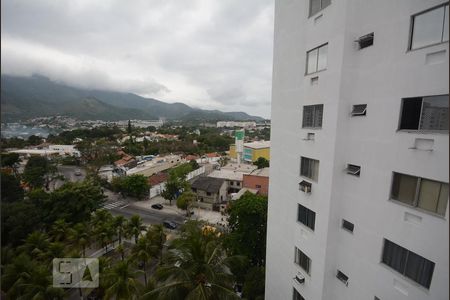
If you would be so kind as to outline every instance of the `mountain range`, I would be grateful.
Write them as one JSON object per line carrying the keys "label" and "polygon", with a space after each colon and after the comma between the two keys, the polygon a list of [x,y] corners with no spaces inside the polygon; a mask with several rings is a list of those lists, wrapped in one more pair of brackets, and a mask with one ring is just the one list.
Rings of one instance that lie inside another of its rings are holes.
{"label": "mountain range", "polygon": [[27,77],[19,77],[7,75],[1,75],[1,114],[2,122],[15,122],[32,118],[59,115],[65,115],[81,120],[96,120],[113,121],[131,119],[157,119],[161,117],[171,120],[190,120],[207,121],[230,120],[242,121],[247,120],[259,121],[264,118],[249,115],[243,112],[224,112],[217,110],[205,110],[194,108],[182,103],[167,103],[151,98],[146,98],[130,93],[96,90],[91,90],[73,87],[52,81],[45,77],[38,75]]}

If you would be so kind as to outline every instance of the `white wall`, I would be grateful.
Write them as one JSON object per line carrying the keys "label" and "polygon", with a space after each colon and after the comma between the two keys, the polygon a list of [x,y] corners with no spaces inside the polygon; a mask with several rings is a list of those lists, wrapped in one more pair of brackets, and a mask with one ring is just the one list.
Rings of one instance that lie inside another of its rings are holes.
{"label": "white wall", "polygon": [[[407,48],[411,15],[436,5],[443,1],[400,0],[396,1],[336,1],[313,17],[308,19],[308,1],[276,1],[272,103],[271,154],[271,168],[269,192],[268,231],[266,274],[266,299],[291,299],[294,285],[305,299],[373,299],[375,295],[381,299],[448,299],[448,260],[448,209],[444,219],[389,201],[392,171],[448,182],[448,134],[426,134],[397,132],[402,98],[427,95],[448,94],[448,43],[408,52]],[[436,263],[431,286],[428,291],[380,263],[384,237]],[[300,155],[320,160],[319,182],[313,182],[311,195],[298,191]],[[307,51],[328,41],[328,70],[304,76]],[[318,130],[301,129],[302,106],[311,104],[324,104],[323,127]],[[307,275],[304,285],[297,285],[292,277],[301,270],[294,262],[294,249],[295,245],[312,259],[311,277]],[[296,221],[298,202],[316,212],[316,227],[314,232]],[[435,151],[427,152],[407,149],[412,146],[416,137],[434,138]],[[354,39],[371,32],[375,32],[374,45],[362,50],[357,49]],[[427,53],[445,50],[445,62],[430,65],[425,64]],[[368,104],[366,117],[349,117],[352,104]],[[344,169],[347,162],[362,166],[361,176],[357,178],[346,174]],[[342,217],[355,224],[354,234],[348,233],[340,228]],[[350,277],[348,287],[334,277],[338,268]],[[405,212],[422,218],[420,222],[405,221]],[[308,132],[315,132],[315,141],[303,141]],[[319,77],[318,85],[311,85],[310,80],[314,75]],[[313,20],[322,13],[320,20]]]}

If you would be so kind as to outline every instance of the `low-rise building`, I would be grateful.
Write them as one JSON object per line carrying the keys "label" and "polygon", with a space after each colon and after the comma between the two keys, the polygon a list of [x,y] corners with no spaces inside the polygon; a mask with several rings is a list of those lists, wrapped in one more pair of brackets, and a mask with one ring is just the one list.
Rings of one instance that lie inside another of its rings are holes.
{"label": "low-rise building", "polygon": [[227,195],[229,196],[234,193],[237,193],[243,186],[243,174],[249,174],[257,168],[256,166],[248,164],[229,163],[225,166],[213,171],[207,176],[211,177],[218,178],[226,180],[227,186]]}
{"label": "low-rise building", "polygon": [[136,174],[140,174],[146,176],[151,176],[160,172],[164,171],[173,167],[185,161],[178,155],[169,155],[162,157],[156,157],[149,161],[143,163],[131,169],[127,170],[126,174],[129,175]]}
{"label": "low-rise building", "polygon": [[246,188],[257,190],[257,191],[259,195],[268,196],[269,180],[269,168],[264,168],[260,169],[257,169],[253,171],[249,174],[244,174],[243,177],[243,187]]}
{"label": "low-rise building", "polygon": [[203,208],[215,210],[220,210],[220,204],[226,202],[227,196],[227,185],[224,179],[209,177],[199,177],[192,183],[191,187],[192,191],[197,194],[197,202],[193,205]]}
{"label": "low-rise building", "polygon": [[137,163],[136,159],[132,156],[128,154],[121,150],[117,153],[122,157],[120,159],[114,162],[114,165],[119,168],[121,168],[125,170],[128,170],[133,168],[136,167]]}
{"label": "low-rise building", "polygon": [[[256,142],[244,143],[243,146],[243,160],[247,162],[252,162],[256,161],[260,156],[270,161],[270,141],[254,141]],[[229,150],[229,156],[234,159],[237,159],[236,149],[235,144],[231,144]]]}

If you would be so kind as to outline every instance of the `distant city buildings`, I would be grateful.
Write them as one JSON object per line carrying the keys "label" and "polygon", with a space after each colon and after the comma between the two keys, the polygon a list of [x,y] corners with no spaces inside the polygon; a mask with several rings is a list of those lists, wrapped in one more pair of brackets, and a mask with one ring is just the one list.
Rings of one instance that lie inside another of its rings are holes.
{"label": "distant city buildings", "polygon": [[232,128],[232,127],[251,128],[256,128],[256,122],[252,121],[218,121],[217,124],[217,128],[227,127]]}

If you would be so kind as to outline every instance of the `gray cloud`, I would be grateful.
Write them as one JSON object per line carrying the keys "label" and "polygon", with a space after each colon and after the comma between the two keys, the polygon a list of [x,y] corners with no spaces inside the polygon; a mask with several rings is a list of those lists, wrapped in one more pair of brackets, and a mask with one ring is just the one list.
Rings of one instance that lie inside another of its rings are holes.
{"label": "gray cloud", "polygon": [[178,1],[172,0],[158,1],[139,0],[135,1],[105,0],[100,1],[4,0],[2,4],[2,73],[20,75],[39,73],[55,80],[82,87],[127,91],[169,102],[179,101],[197,107],[230,111],[242,110],[249,113],[270,117],[273,25],[273,0],[240,0],[214,1],[206,0]]}

